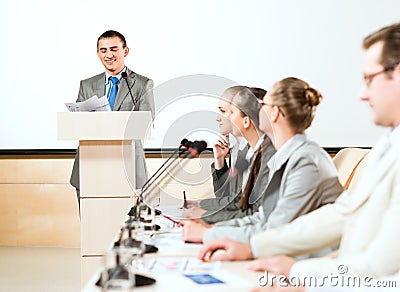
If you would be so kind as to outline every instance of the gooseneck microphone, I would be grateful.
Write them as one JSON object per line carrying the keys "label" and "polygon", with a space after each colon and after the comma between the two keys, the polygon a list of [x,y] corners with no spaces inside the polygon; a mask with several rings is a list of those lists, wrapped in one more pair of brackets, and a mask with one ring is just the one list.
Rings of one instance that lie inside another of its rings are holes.
{"label": "gooseneck microphone", "polygon": [[[156,171],[143,185],[140,191],[140,193],[138,199],[140,201],[144,200],[143,199],[142,195],[149,187],[163,172],[159,174],[165,166],[165,170],[166,169],[171,166],[171,165],[174,161],[175,160],[171,160],[177,153],[183,150],[188,150],[190,145],[194,144],[192,143],[194,142],[188,141],[185,137],[180,143],[179,147],[171,154],[168,158]],[[131,217],[136,217],[137,215],[136,208],[134,207],[136,206],[132,207],[128,214]]]}
{"label": "gooseneck microphone", "polygon": [[[154,183],[166,170],[170,168],[175,161],[175,158],[173,161],[172,159],[176,154],[178,152],[182,150],[187,151],[185,155],[181,158],[191,158],[196,156],[207,148],[207,143],[204,141],[196,141],[192,142],[187,140],[188,139],[183,139],[180,144],[177,150],[174,151],[169,157],[157,170],[144,184],[141,189],[140,193],[138,197],[138,202],[143,202],[145,192],[149,191],[150,194],[156,185]],[[132,217],[137,217],[138,213],[134,205],[129,212],[128,215]]]}
{"label": "gooseneck microphone", "polygon": [[[146,188],[142,188],[140,196],[139,199],[143,201],[146,197],[150,202],[149,197],[151,198],[154,194],[153,195],[153,190],[157,187],[157,183],[154,182],[163,174],[168,170],[172,172],[176,167],[180,165],[179,163],[175,163],[174,167],[169,167],[177,160],[172,160],[172,161],[168,166],[164,167],[152,181],[152,183],[147,184]],[[185,145],[187,152],[186,151],[182,158],[191,158],[196,157],[207,148],[207,143],[204,141],[199,141],[189,142],[189,140],[186,147]]]}
{"label": "gooseneck microphone", "polygon": [[[185,137],[180,143],[180,144],[177,150],[174,151],[168,158],[157,170],[144,184],[141,189],[141,193],[142,193],[148,189],[149,184],[156,180],[158,177],[158,176],[154,179],[155,176],[166,166],[167,169],[172,163],[171,159],[180,151],[183,150],[187,150],[189,147],[189,143],[190,145],[194,142],[188,141]],[[168,161],[170,163],[167,165]]]}
{"label": "gooseneck microphone", "polygon": [[121,75],[122,77],[126,82],[130,96],[132,100],[133,104],[133,110],[137,109],[136,108],[137,100],[135,100],[131,91],[131,90],[130,86],[128,82],[128,78],[127,78],[128,76],[126,72],[122,72]]}

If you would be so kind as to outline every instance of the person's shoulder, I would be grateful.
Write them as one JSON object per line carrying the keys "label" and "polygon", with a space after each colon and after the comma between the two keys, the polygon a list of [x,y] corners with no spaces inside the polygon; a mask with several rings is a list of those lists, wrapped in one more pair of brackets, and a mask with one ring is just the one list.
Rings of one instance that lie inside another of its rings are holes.
{"label": "person's shoulder", "polygon": [[82,80],[81,83],[92,83],[98,81],[98,80],[104,78],[102,79],[106,78],[104,76],[105,72],[98,74],[94,76]]}
{"label": "person's shoulder", "polygon": [[145,83],[146,82],[150,80],[151,80],[151,79],[143,75],[137,73],[133,71],[128,68],[129,75],[132,77]]}
{"label": "person's shoulder", "polygon": [[329,156],[328,154],[320,145],[313,141],[306,139],[305,139],[301,145],[297,150],[293,152],[292,156],[292,160],[306,159],[310,161],[318,160],[322,157],[326,158],[325,157]]}

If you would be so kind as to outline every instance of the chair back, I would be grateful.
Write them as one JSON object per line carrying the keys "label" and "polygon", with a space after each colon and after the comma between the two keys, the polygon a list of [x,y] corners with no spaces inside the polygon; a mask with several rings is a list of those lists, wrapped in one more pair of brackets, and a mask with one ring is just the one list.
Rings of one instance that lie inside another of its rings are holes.
{"label": "chair back", "polygon": [[353,180],[356,173],[358,177],[361,170],[357,171],[360,164],[363,160],[370,150],[368,149],[349,147],[350,148],[345,148],[341,150],[333,157],[333,161],[338,173],[339,182],[343,185],[344,189],[348,189]]}

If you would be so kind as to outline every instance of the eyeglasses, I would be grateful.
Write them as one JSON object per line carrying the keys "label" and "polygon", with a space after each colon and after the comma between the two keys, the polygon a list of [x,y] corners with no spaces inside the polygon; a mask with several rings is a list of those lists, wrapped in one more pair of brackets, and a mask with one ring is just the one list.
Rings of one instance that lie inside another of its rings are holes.
{"label": "eyeglasses", "polygon": [[364,74],[364,76],[363,76],[366,86],[369,87],[375,77],[381,74],[389,72],[394,70],[400,62],[398,62],[394,64],[386,67],[382,70],[375,73],[369,74]]}
{"label": "eyeglasses", "polygon": [[276,106],[283,117],[285,117],[285,115],[279,106],[277,105],[267,103],[262,100],[258,99],[258,101],[261,105],[262,106],[268,106],[272,107]]}

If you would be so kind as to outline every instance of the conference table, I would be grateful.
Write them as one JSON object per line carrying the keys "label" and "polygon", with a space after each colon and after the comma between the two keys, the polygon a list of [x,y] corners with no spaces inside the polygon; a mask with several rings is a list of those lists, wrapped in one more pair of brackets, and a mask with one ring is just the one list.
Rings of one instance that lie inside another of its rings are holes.
{"label": "conference table", "polygon": [[[133,288],[136,291],[248,291],[252,288],[259,286],[259,281],[263,276],[264,272],[255,272],[248,270],[247,266],[250,261],[218,262],[203,262],[196,259],[202,244],[184,243],[181,239],[181,227],[177,226],[161,216],[156,216],[156,223],[162,227],[147,243],[154,245],[158,247],[158,253],[144,254],[144,270],[138,273],[156,279],[155,283],[151,285]],[[93,275],[83,290],[85,292],[96,292],[103,291],[96,284],[100,277],[102,269],[101,267]],[[192,276],[193,274],[211,276],[212,283],[198,283]],[[186,272],[181,269],[183,265]]]}

